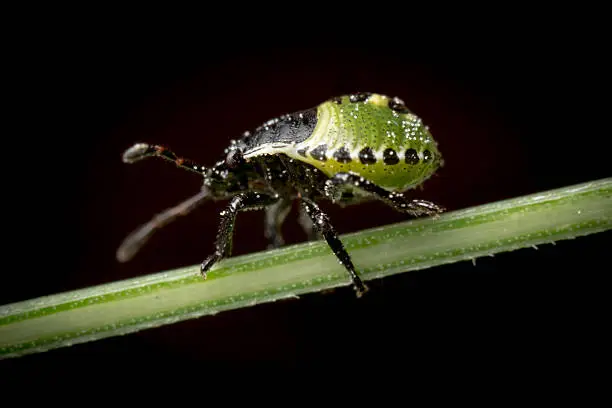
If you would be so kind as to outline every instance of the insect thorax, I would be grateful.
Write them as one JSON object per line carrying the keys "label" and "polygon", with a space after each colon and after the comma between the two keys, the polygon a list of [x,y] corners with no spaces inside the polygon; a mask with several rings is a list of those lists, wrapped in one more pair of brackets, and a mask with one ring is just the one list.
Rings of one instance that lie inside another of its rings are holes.
{"label": "insect thorax", "polygon": [[282,153],[296,160],[310,164],[330,177],[339,172],[353,172],[391,191],[402,191],[422,183],[440,166],[442,159],[435,141],[421,119],[409,111],[400,99],[377,94],[356,94],[334,98],[321,104],[317,108],[281,117],[267,122],[250,135],[243,139],[246,145],[245,158]]}

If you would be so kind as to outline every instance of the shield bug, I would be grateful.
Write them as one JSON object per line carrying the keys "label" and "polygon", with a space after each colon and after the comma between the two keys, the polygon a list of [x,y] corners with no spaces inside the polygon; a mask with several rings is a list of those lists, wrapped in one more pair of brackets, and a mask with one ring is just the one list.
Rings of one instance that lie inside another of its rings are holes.
{"label": "shield bug", "polygon": [[203,277],[214,264],[231,253],[233,228],[237,213],[244,210],[265,209],[264,232],[271,248],[283,245],[281,225],[288,214],[294,199],[300,200],[300,221],[310,240],[322,236],[348,273],[359,296],[367,290],[328,217],[316,203],[326,199],[343,206],[373,199],[381,200],[396,210],[414,216],[434,215],[444,210],[432,202],[405,197],[404,192],[422,183],[431,176],[442,163],[442,157],[431,134],[420,118],[407,109],[402,100],[375,93],[356,93],[330,99],[313,108],[282,116],[268,121],[229,144],[221,160],[208,168],[178,156],[163,146],[137,143],[124,152],[123,161],[129,164],[148,157],[160,157],[203,177],[203,186],[198,194],[158,215],[128,236],[117,251],[119,261],[128,261],[156,230],[208,200],[229,199],[229,204],[220,214],[221,219],[213,253],[200,264]]}

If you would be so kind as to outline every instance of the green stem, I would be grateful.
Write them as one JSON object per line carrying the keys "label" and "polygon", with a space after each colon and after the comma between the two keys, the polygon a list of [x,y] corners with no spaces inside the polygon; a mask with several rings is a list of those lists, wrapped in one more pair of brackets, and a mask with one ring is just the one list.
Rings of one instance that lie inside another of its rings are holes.
{"label": "green stem", "polygon": [[[198,265],[7,305],[0,307],[0,358],[37,352],[136,331],[210,314],[350,284],[348,275],[324,242],[318,241],[227,259],[211,270],[206,281],[200,278]],[[447,213],[436,219],[419,219],[346,235],[342,238],[361,276],[367,280],[513,250],[604,231],[612,228],[612,177],[601,180]]]}

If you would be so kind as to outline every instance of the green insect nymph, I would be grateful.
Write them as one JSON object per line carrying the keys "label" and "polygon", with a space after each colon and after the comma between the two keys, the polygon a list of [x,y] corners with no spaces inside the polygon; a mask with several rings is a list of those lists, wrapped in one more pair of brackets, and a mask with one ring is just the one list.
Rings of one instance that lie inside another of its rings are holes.
{"label": "green insect nymph", "polygon": [[421,184],[432,175],[443,162],[434,139],[419,117],[409,111],[400,99],[372,93],[358,93],[333,98],[313,108],[272,119],[230,143],[221,160],[211,167],[204,167],[178,156],[163,146],[138,143],[126,150],[123,156],[124,162],[131,163],[147,157],[161,157],[202,176],[204,180],[200,193],[158,215],[128,236],[117,252],[119,261],[128,261],[139,250],[155,230],[193,209],[208,199],[229,199],[230,203],[220,215],[221,220],[214,251],[201,265],[202,276],[216,263],[231,254],[233,229],[237,212],[245,210],[266,209],[264,232],[271,248],[283,245],[281,227],[295,199],[300,200],[300,223],[311,240],[322,236],[350,276],[359,296],[367,290],[328,217],[317,205],[317,201],[326,199],[343,206],[373,199],[381,200],[397,210],[413,216],[433,215],[442,212],[442,208],[432,202],[404,197],[405,191]]}

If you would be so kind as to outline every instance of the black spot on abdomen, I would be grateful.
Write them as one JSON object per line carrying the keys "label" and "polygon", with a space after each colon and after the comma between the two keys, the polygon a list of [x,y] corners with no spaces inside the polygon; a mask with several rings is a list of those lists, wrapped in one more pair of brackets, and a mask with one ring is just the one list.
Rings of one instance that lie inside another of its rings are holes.
{"label": "black spot on abdomen", "polygon": [[368,99],[372,94],[373,93],[365,92],[361,92],[359,93],[355,93],[350,95],[349,98],[350,102],[354,103],[367,101]]}
{"label": "black spot on abdomen", "polygon": [[359,152],[359,158],[362,164],[372,164],[376,163],[376,158],[372,149],[368,147],[366,147]]}
{"label": "black spot on abdomen", "polygon": [[344,146],[342,147],[336,151],[335,151],[333,155],[334,159],[340,163],[348,163],[352,161],[352,159],[350,155],[350,153]]}
{"label": "black spot on abdomen", "polygon": [[419,163],[419,158],[417,153],[415,149],[411,148],[406,150],[405,155],[405,162],[408,164],[415,165]]}
{"label": "black spot on abdomen", "polygon": [[403,101],[397,97],[395,97],[391,100],[390,100],[388,105],[390,109],[399,113],[409,113],[410,111],[405,105]]}
{"label": "black spot on abdomen", "polygon": [[396,152],[391,148],[388,148],[384,150],[383,155],[383,162],[388,165],[393,165],[398,164],[400,160]]}
{"label": "black spot on abdomen", "polygon": [[324,145],[320,145],[311,151],[310,154],[314,159],[321,161],[326,161],[327,159],[326,153],[327,149],[327,144],[322,144]]}

